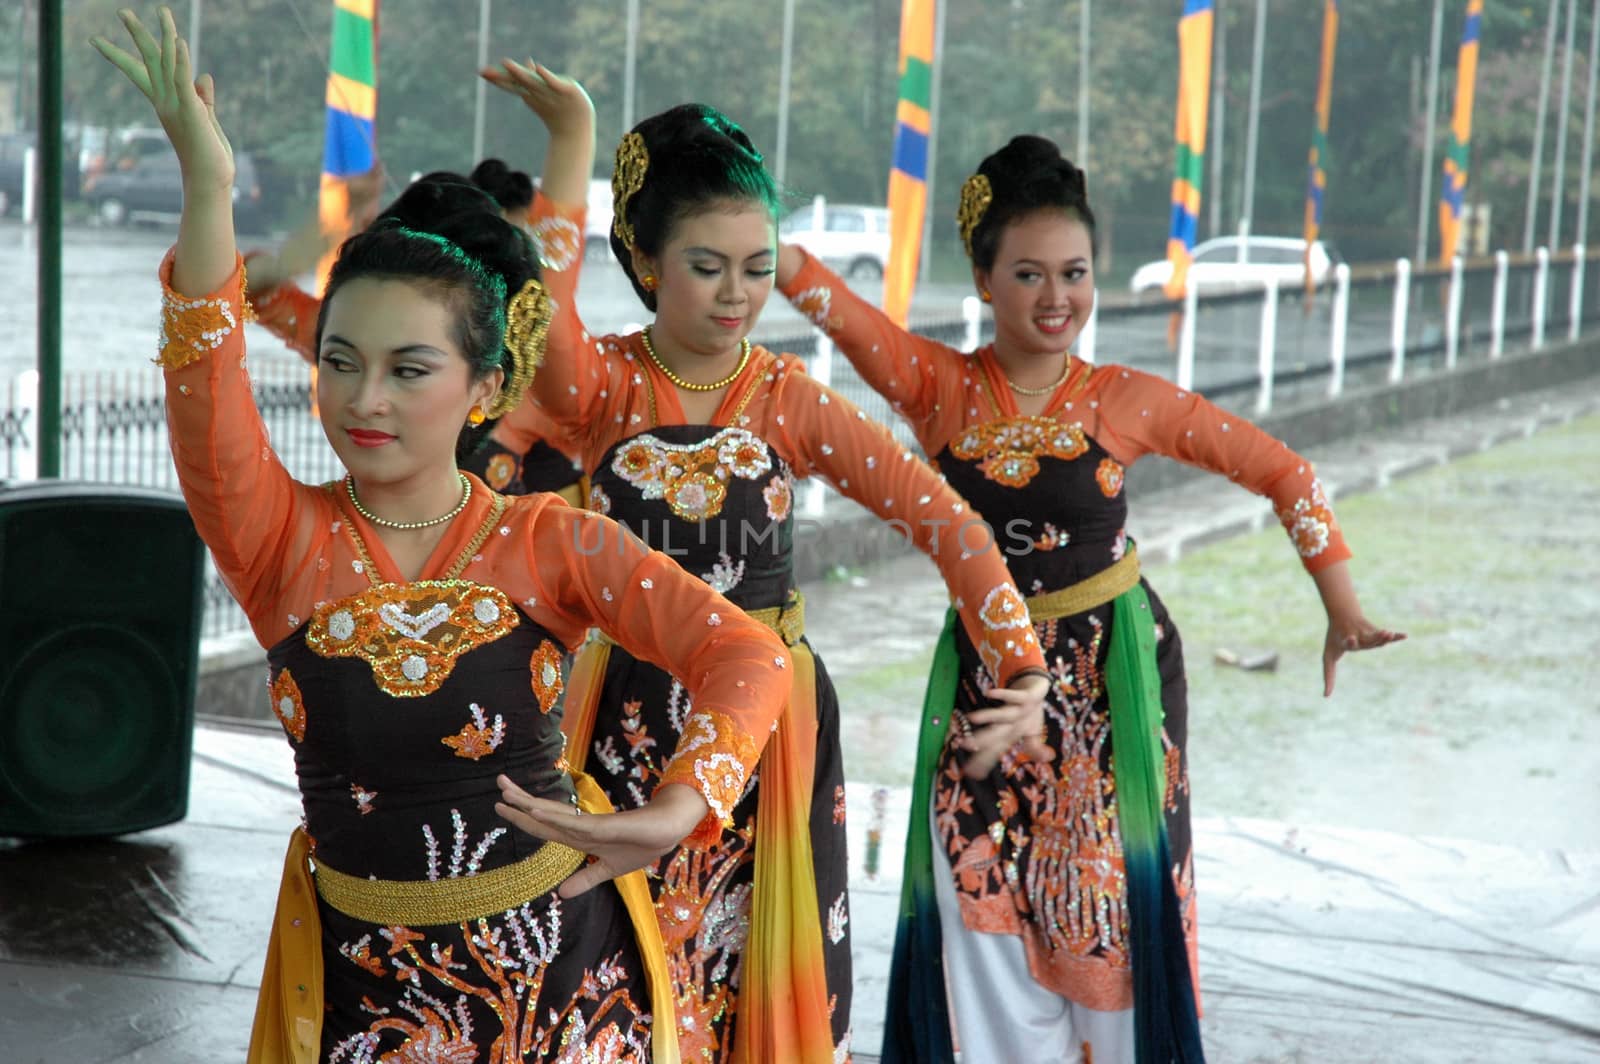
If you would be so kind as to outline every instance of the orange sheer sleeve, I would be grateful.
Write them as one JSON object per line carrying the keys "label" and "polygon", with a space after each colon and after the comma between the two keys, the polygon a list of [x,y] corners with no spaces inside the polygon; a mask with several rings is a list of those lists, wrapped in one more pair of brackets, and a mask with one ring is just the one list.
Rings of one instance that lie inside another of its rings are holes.
{"label": "orange sheer sleeve", "polygon": [[[854,293],[843,280],[803,249],[804,264],[781,290],[791,303],[837,345],[863,379],[912,425],[926,453],[933,454],[957,428],[962,400],[961,379],[971,374],[968,358],[951,347],[900,328],[877,308]],[[940,431],[935,422],[951,421]]]}
{"label": "orange sheer sleeve", "polygon": [[326,491],[294,481],[271,449],[244,366],[244,275],[242,266],[216,291],[198,299],[180,295],[170,287],[173,256],[170,251],[159,269],[163,292],[161,352],[157,362],[165,367],[167,417],[173,457],[183,493],[198,531],[209,548],[223,581],[246,612],[258,640],[267,647],[297,626],[300,619],[286,613],[292,589],[307,587],[331,567],[324,549],[336,511]]}
{"label": "orange sheer sleeve", "polygon": [[1095,437],[1126,467],[1145,454],[1156,453],[1222,475],[1269,499],[1308,571],[1314,572],[1352,556],[1310,462],[1245,419],[1222,409],[1197,394],[1156,376],[1112,365],[1097,369],[1086,397],[1098,401],[1099,426]]}
{"label": "orange sheer sleeve", "polygon": [[[264,291],[257,291],[249,293],[249,303],[256,320],[290,349],[312,364],[317,362],[316,339],[316,328],[321,302],[319,298],[305,291],[293,282],[286,280]],[[252,256],[247,255],[244,260],[247,267]]]}
{"label": "orange sheer sleeve", "polygon": [[901,532],[938,565],[970,639],[1003,687],[1025,670],[1045,668],[1022,596],[1015,586],[991,528],[933,469],[896,442],[891,433],[843,398],[806,375],[798,358],[780,358],[768,418],[799,476],[817,473]]}
{"label": "orange sheer sleeve", "polygon": [[573,636],[594,625],[635,656],[671,672],[692,694],[692,706],[676,750],[664,770],[660,786],[676,782],[695,788],[707,800],[711,813],[696,835],[719,831],[727,822],[790,695],[791,652],[776,636],[664,554],[651,550],[611,519],[541,499],[519,563],[535,576],[538,587],[532,607],[545,606],[555,614],[552,630]]}

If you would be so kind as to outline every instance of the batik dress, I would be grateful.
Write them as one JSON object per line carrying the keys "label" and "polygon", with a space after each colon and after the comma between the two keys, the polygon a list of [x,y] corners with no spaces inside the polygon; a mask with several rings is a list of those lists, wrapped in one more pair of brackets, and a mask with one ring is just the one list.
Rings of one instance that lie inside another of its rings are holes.
{"label": "batik dress", "polygon": [[[1271,500],[1307,570],[1315,571],[1351,556],[1309,462],[1256,427],[1164,379],[1113,365],[1095,367],[1073,358],[1070,372],[1039,415],[1021,415],[990,346],[970,355],[900,329],[809,255],[783,293],[839,346],[866,380],[905,417],[946,478],[993,524],[1028,603],[1053,681],[1046,724],[1054,762],[1006,760],[994,775],[976,783],[960,776],[958,755],[935,722],[950,708],[929,703],[922,741],[933,748],[922,778],[968,928],[1021,936],[1032,977],[1064,998],[1099,1011],[1134,1006],[1128,864],[1112,738],[1114,603],[1131,605],[1150,622],[1142,667],[1158,697],[1159,748],[1152,748],[1159,814],[1168,849],[1163,864],[1179,914],[1166,954],[1187,954],[1190,986],[1198,987],[1186,741],[1186,688],[1180,636],[1159,597],[1138,574],[1135,546],[1126,535],[1125,470],[1145,454],[1159,454],[1218,473]],[[886,1059],[948,1060],[948,1044],[929,1046],[924,1021],[909,1013],[921,1004],[943,1011],[943,1001],[896,994],[893,983]],[[957,725],[995,678],[980,649],[955,631],[954,715]],[[938,963],[906,946],[919,936],[903,924],[894,975],[906,987],[912,962]],[[902,921],[938,921],[930,899],[906,896]],[[907,869],[908,889],[928,881],[926,853],[918,870]],[[927,823],[927,806],[913,812],[912,837]]]}
{"label": "batik dress", "polygon": [[781,642],[663,555],[647,551],[605,518],[570,508],[548,495],[506,498],[470,476],[471,494],[415,580],[401,574],[372,526],[355,509],[343,481],[319,487],[293,481],[270,449],[244,366],[242,269],[204,298],[165,293],[162,350],[174,460],[196,525],[269,658],[271,704],[293,747],[305,818],[288,856],[256,1024],[252,1061],[384,1061],[677,1060],[664,955],[641,874],[563,901],[552,890],[584,861],[581,853],[510,828],[494,811],[502,772],[531,793],[594,811],[609,808],[596,788],[561,761],[563,738],[550,712],[561,692],[560,654],[596,626],[645,659],[685,676],[697,700],[685,723],[696,742],[671,751],[653,784],[686,783],[720,811],[737,799],[789,694],[788,652]]}
{"label": "batik dress", "polygon": [[[571,300],[575,275],[546,274],[557,308],[547,358],[530,392],[581,449],[592,477],[590,508],[612,516],[775,629],[792,646],[797,664],[790,704],[745,795],[727,811],[730,825],[710,847],[665,858],[652,882],[677,994],[679,1032],[686,1059],[819,1062],[848,1057],[851,997],[845,811],[837,700],[824,666],[809,653],[793,565],[795,481],[816,473],[903,531],[938,562],[971,638],[988,653],[1003,684],[1042,664],[1016,590],[996,549],[962,550],[949,529],[977,516],[930,470],[848,402],[805,375],[800,359],[755,348],[708,424],[687,424],[676,389],[646,354],[640,334],[595,337],[585,331]],[[693,737],[684,715],[693,703],[676,682],[619,649],[586,648],[574,667],[566,720],[570,759],[581,758],[617,806],[636,805],[658,774],[661,749]],[[555,209],[540,197],[534,217]]]}
{"label": "batik dress", "polygon": [[[550,442],[553,429],[539,411],[524,402],[506,416],[515,419],[516,427],[503,437],[498,423],[483,447],[460,464],[462,468],[477,475],[498,492],[513,495],[547,491],[559,495],[572,505],[581,506],[587,492],[582,470],[575,458]],[[287,279],[269,289],[249,293],[255,320],[313,366],[317,367],[316,330],[321,300]],[[562,262],[559,244],[544,245]]]}

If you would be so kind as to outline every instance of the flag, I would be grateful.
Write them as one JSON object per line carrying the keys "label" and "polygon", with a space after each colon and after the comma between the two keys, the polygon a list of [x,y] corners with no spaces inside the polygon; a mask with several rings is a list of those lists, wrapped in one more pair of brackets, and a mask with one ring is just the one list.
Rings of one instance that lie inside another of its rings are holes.
{"label": "flag", "polygon": [[1458,248],[1468,173],[1472,118],[1483,0],[1467,0],[1466,18],[1458,54],[1456,95],[1449,142],[1445,155],[1439,208],[1440,262],[1448,266]]}
{"label": "flag", "polygon": [[1325,0],[1320,65],[1315,110],[1315,123],[1309,157],[1304,229],[1305,251],[1305,285],[1307,296],[1314,294],[1316,279],[1312,269],[1312,246],[1319,237],[1327,182],[1326,170],[1328,150],[1327,136],[1329,125],[1331,95],[1339,21],[1338,0]]}
{"label": "flag", "polygon": [[888,196],[891,235],[889,260],[884,279],[883,311],[898,325],[905,327],[917,274],[926,207],[926,183],[931,125],[930,106],[934,59],[933,50],[936,0],[903,0],[899,60],[899,95]]}
{"label": "flag", "polygon": [[1178,27],[1179,47],[1179,71],[1175,131],[1176,162],[1173,182],[1168,254],[1173,270],[1164,290],[1169,298],[1180,298],[1184,292],[1198,228],[1210,87],[1214,0],[1185,0]]}
{"label": "flag", "polygon": [[[376,164],[375,134],[377,55],[377,13],[379,0],[334,0],[329,69],[325,92],[326,112],[324,149],[319,200],[319,219],[324,233],[341,233],[348,226],[349,180],[371,172]],[[328,253],[318,268],[319,288],[332,264],[333,252]]]}

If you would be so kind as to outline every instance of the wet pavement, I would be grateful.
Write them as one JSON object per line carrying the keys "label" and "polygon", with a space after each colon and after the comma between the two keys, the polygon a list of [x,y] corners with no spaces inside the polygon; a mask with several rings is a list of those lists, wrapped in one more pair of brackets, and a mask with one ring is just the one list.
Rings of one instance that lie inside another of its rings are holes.
{"label": "wet pavement", "polygon": [[[1230,1064],[1417,1062],[1600,1062],[1600,850],[1592,808],[1567,811],[1575,825],[1567,842],[1471,838],[1472,830],[1406,833],[1303,820],[1196,815],[1204,1033],[1210,1060]],[[276,727],[207,722],[196,730],[190,812],[184,822],[116,840],[0,844],[0,1060],[7,1062],[207,1062],[243,1059],[286,836],[300,816],[290,752]],[[856,976],[854,1025],[863,1062],[878,1051],[908,792],[874,763],[910,750],[921,686],[917,671],[943,607],[943,591],[929,562],[910,556],[808,591],[808,626],[844,697]],[[1600,411],[1600,381],[1517,398],[1498,407],[1312,451],[1321,475],[1338,498],[1380,489],[1397,478]],[[1270,522],[1264,503],[1212,477],[1135,501],[1131,526],[1153,563]],[[875,694],[863,681],[896,661],[907,663],[905,682]]]}

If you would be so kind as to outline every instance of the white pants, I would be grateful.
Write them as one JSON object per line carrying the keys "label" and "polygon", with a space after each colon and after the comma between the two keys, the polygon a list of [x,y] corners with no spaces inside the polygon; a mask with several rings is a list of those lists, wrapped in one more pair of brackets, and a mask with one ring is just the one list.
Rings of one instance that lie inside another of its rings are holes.
{"label": "white pants", "polygon": [[937,826],[930,823],[933,833],[933,871],[947,973],[961,1064],[1135,1064],[1133,1010],[1109,1012],[1087,1009],[1060,996],[1032,979],[1020,936],[977,932],[967,928],[962,918],[950,865]]}

